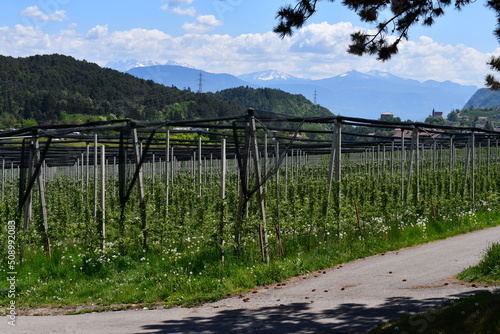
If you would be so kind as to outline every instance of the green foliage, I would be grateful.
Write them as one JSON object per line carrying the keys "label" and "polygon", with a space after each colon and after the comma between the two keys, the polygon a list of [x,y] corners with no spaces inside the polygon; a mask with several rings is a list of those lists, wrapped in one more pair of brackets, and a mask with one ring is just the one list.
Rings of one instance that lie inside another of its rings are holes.
{"label": "green foliage", "polygon": [[[441,1],[437,2],[426,0],[405,1],[391,0],[344,0],[342,4],[357,14],[362,21],[370,23],[376,28],[375,33],[360,31],[351,34],[351,43],[348,50],[349,53],[360,56],[366,54],[377,55],[379,60],[384,61],[390,59],[392,55],[397,54],[400,41],[408,38],[410,28],[420,22],[423,26],[432,26],[436,19],[444,15],[444,9],[452,4],[457,11],[475,1],[469,0]],[[280,8],[277,14],[279,22],[274,31],[282,37],[292,35],[294,29],[300,29],[316,11],[317,0],[297,0],[295,5],[286,5]],[[500,10],[499,2],[491,0],[486,5],[498,14]],[[387,36],[395,33],[399,36],[391,41]],[[496,29],[494,33],[500,40],[500,29]],[[500,61],[493,58],[491,63]]]}
{"label": "green foliage", "polygon": [[425,119],[424,123],[428,124],[437,125],[443,125],[447,124],[447,122],[444,118],[440,117],[430,116]]}
{"label": "green foliage", "polygon": [[184,119],[207,118],[219,116],[239,115],[244,111],[238,105],[222,101],[211,97],[157,84],[150,80],[139,79],[127,74],[101,67],[89,62],[76,60],[72,57],[54,54],[54,55],[33,56],[25,58],[16,58],[0,56],[0,70],[2,74],[1,90],[6,92],[0,96],[0,127],[6,128],[23,126],[23,120],[33,119],[40,124],[62,123],[81,124],[95,116],[106,119],[112,113],[114,118],[129,118],[139,120],[164,120],[166,116],[171,119]]}
{"label": "green foliage", "polygon": [[247,109],[251,107],[257,110],[265,110],[265,111],[301,117],[313,117],[332,116],[331,112],[325,108],[314,104],[308,100],[303,95],[297,94],[291,94],[277,89],[263,88],[257,88],[241,87],[223,90],[213,94],[217,98],[236,103]]}

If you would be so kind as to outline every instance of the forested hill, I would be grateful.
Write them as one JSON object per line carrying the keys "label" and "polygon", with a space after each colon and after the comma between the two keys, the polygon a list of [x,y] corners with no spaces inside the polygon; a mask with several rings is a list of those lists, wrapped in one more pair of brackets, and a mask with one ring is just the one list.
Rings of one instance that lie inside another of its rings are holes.
{"label": "forested hill", "polygon": [[38,124],[71,123],[75,124],[96,120],[127,118],[138,120],[171,120],[220,117],[243,114],[248,107],[299,116],[317,116],[332,115],[327,109],[315,105],[300,95],[293,95],[276,89],[255,89],[240,87],[219,92],[202,94],[165,86],[111,69],[102,68],[96,64],[77,60],[71,57],[56,54],[21,58],[0,56],[0,128],[30,126]]}
{"label": "forested hill", "polygon": [[241,115],[246,109],[234,103],[227,102],[205,94],[200,94],[161,85],[110,69],[102,68],[95,64],[60,55],[45,55],[20,58],[0,56],[0,127],[26,126],[35,124],[60,123],[80,123],[92,120],[120,118],[129,118],[139,120],[155,120],[204,118],[234,115]]}
{"label": "forested hill", "polygon": [[260,88],[256,89],[247,87],[238,87],[219,91],[213,94],[214,97],[239,104],[239,105],[272,112],[277,113],[287,114],[304,117],[309,117],[332,116],[332,113],[328,109],[312,103],[302,95],[298,94],[291,94],[278,89],[264,88]]}
{"label": "forested hill", "polygon": [[495,91],[485,88],[483,88],[476,91],[476,92],[469,100],[463,108],[466,109],[471,107],[476,108],[496,108],[500,107],[500,91]]}

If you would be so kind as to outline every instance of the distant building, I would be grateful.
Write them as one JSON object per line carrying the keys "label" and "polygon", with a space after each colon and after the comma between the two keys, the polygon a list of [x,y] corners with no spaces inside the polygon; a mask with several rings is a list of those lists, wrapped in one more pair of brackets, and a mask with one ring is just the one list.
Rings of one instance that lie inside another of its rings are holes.
{"label": "distant building", "polygon": [[443,118],[443,112],[438,111],[434,111],[433,109],[432,113],[432,117],[438,117]]}
{"label": "distant building", "polygon": [[389,121],[393,119],[394,115],[393,113],[387,112],[383,112],[385,113],[381,113],[380,120],[383,121]]}

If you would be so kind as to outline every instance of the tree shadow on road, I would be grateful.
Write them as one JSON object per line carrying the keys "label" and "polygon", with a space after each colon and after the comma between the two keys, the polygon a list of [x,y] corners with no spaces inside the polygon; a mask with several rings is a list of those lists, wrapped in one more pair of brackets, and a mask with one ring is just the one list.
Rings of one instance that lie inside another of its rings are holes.
{"label": "tree shadow on road", "polygon": [[[238,309],[222,310],[209,317],[190,316],[180,320],[164,320],[157,324],[144,325],[140,334],[173,333],[185,334],[190,333],[239,333],[243,334],[258,333],[280,333],[284,334],[295,333],[363,333],[379,324],[405,315],[423,312],[439,305],[451,298],[463,298],[481,291],[476,290],[451,296],[447,298],[434,298],[419,300],[407,297],[401,297],[387,298],[383,304],[373,307],[362,304],[350,303],[344,303],[333,309],[323,310],[315,310],[310,302],[306,303],[294,303],[285,305],[269,306],[252,309]],[[415,320],[416,326],[426,326],[426,322],[433,321],[432,317],[423,317]]]}

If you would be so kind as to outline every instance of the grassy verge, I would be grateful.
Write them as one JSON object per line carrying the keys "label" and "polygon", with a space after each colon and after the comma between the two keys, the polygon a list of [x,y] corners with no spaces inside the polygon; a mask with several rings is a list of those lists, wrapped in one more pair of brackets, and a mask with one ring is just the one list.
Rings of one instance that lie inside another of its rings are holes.
{"label": "grassy verge", "polygon": [[[488,334],[500,333],[500,293],[493,293],[485,292],[466,298],[454,301],[450,301],[439,308],[431,310],[425,313],[412,315],[393,321],[377,328],[369,333],[371,334],[400,333],[459,334]],[[469,268],[457,276],[460,280],[478,284],[491,284],[500,285],[500,244],[492,244],[488,249],[480,263],[476,266]]]}
{"label": "grassy verge", "polygon": [[[334,266],[338,264],[384,252],[411,246],[496,225],[498,221],[498,213],[486,211],[473,216],[465,216],[459,219],[434,221],[430,219],[425,227],[411,224],[403,228],[395,227],[383,233],[360,237],[357,232],[339,239],[335,237],[303,237],[284,243],[286,257],[274,257],[269,264],[262,264],[258,249],[249,247],[237,256],[231,252],[226,253],[225,262],[221,264],[217,250],[180,251],[176,249],[156,249],[152,247],[147,253],[140,250],[121,253],[111,245],[104,251],[89,252],[67,247],[54,248],[52,259],[47,258],[41,248],[26,250],[23,261],[17,270],[17,303],[19,311],[38,308],[69,308],[79,306],[79,312],[128,308],[131,304],[171,306],[190,306],[217,300],[231,294],[249,290],[255,287],[279,282],[287,278]],[[7,280],[0,277],[0,303],[3,311],[9,301]],[[7,271],[3,270],[1,276],[5,276]]]}

